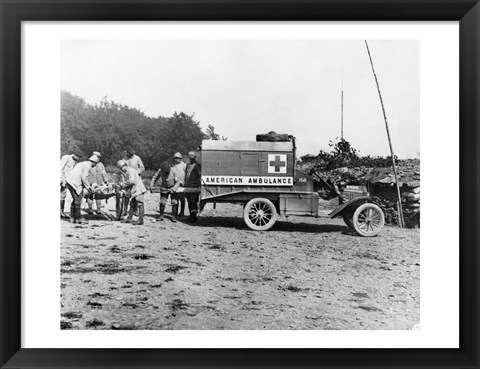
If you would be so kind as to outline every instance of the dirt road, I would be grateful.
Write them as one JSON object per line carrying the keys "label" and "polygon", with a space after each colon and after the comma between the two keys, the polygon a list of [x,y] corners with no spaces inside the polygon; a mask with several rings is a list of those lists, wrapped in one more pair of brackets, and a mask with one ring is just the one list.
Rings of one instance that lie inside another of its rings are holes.
{"label": "dirt road", "polygon": [[[378,237],[363,238],[350,231],[340,219],[296,217],[281,218],[269,232],[253,232],[244,225],[241,205],[218,205],[216,210],[208,205],[196,226],[180,221],[172,224],[168,213],[164,222],[156,222],[158,195],[147,194],[145,226],[135,226],[91,216],[87,226],[72,225],[67,221],[61,221],[61,328],[66,329],[355,329],[411,329],[419,323],[420,307],[420,230],[385,227]],[[115,201],[110,199],[106,211],[113,211]]]}

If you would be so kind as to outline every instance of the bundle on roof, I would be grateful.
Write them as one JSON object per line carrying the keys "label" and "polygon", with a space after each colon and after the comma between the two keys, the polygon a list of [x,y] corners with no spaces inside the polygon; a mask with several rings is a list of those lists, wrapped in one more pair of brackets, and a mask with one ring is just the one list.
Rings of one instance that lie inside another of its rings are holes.
{"label": "bundle on roof", "polygon": [[292,135],[284,134],[277,133],[273,131],[270,132],[266,134],[257,134],[256,137],[256,141],[259,142],[287,142],[292,141],[294,137]]}

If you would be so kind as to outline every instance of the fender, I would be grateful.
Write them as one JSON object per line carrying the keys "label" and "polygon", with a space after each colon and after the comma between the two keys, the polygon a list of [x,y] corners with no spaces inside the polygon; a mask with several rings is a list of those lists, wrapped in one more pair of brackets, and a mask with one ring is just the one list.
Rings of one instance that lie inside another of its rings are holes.
{"label": "fender", "polygon": [[363,197],[358,197],[350,200],[343,204],[339,206],[329,214],[327,215],[331,218],[333,218],[340,215],[343,215],[344,212],[352,210],[352,208],[356,208],[361,205],[368,202],[372,202],[371,197],[367,196],[361,196]]}

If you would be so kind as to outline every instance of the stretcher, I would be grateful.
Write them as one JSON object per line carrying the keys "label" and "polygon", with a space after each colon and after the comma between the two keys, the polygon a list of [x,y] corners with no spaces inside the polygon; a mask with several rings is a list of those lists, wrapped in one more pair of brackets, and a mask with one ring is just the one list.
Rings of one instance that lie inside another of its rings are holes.
{"label": "stretcher", "polygon": [[[174,192],[178,194],[195,193],[199,193],[201,192],[200,188],[182,187],[180,187]],[[168,189],[157,187],[153,187],[150,192],[153,193],[170,193]]]}
{"label": "stretcher", "polygon": [[103,210],[99,209],[100,215],[101,215],[110,220],[120,220],[122,215],[122,210],[124,205],[125,199],[125,191],[121,190],[121,187],[110,175],[106,174],[107,180],[102,184],[93,183],[91,187],[91,191],[85,191],[85,198],[92,200],[104,200],[108,201],[109,198],[115,197],[116,204],[115,209],[116,209],[115,216]]}

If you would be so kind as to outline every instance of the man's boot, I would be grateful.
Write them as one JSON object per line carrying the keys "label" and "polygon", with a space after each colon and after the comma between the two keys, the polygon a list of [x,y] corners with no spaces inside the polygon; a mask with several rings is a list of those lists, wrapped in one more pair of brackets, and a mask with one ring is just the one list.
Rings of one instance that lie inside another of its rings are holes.
{"label": "man's boot", "polygon": [[129,211],[128,216],[126,219],[122,219],[121,222],[124,223],[131,223],[132,221],[133,216],[134,212],[134,210],[133,206],[131,206]]}
{"label": "man's boot", "polygon": [[165,205],[161,205],[160,203],[160,209],[159,207],[160,212],[160,216],[158,217],[157,221],[163,221],[164,219],[164,215]]}
{"label": "man's boot", "polygon": [[122,217],[127,215],[128,207],[130,201],[129,197],[125,197],[124,202],[124,207],[122,215]]}
{"label": "man's boot", "polygon": [[189,223],[196,223],[197,221],[197,214],[196,212],[192,212],[189,217],[188,220]]}
{"label": "man's boot", "polygon": [[176,215],[177,217],[178,205],[172,205],[172,219],[171,217],[172,222],[177,222]]}
{"label": "man's boot", "polygon": [[139,218],[134,222],[131,224],[138,225],[143,225],[144,223],[144,219],[143,221],[144,215],[144,204],[138,204],[137,206],[139,214]]}
{"label": "man's boot", "polygon": [[180,211],[178,215],[180,217],[184,217],[185,201],[180,201]]}
{"label": "man's boot", "polygon": [[134,210],[134,214],[135,216],[139,216],[139,206],[135,201]]}
{"label": "man's boot", "polygon": [[97,198],[96,203],[96,214],[101,214],[101,208],[103,207],[101,203],[101,200],[98,200]]}
{"label": "man's boot", "polygon": [[70,223],[75,223],[75,210],[73,202],[73,200],[70,207]]}
{"label": "man's boot", "polygon": [[88,224],[88,221],[87,221],[82,217],[81,212],[81,198],[80,200],[80,204],[75,204],[73,207],[73,212],[76,224]]}
{"label": "man's boot", "polygon": [[64,213],[65,201],[66,200],[61,200],[60,212],[61,218],[68,218],[68,216]]}
{"label": "man's boot", "polygon": [[93,207],[93,200],[88,198],[86,199],[88,207],[87,213],[90,215],[93,215],[94,214]]}

